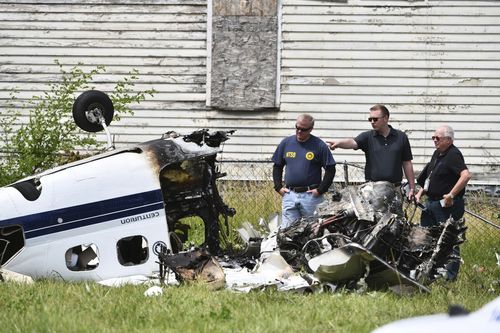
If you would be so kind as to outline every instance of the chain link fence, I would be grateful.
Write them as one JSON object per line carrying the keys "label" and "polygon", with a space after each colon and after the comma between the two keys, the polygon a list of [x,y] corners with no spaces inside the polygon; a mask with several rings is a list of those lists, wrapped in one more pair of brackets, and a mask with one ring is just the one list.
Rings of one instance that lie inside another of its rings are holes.
{"label": "chain link fence", "polygon": [[[234,207],[237,213],[231,220],[231,228],[236,229],[244,222],[249,222],[256,226],[261,218],[269,220],[270,216],[281,211],[281,197],[273,190],[272,173],[272,161],[224,161],[219,164],[219,170],[227,175],[218,180],[218,188],[224,200],[230,207]],[[496,258],[494,253],[500,253],[500,198],[495,193],[479,190],[476,185],[473,191],[468,191],[465,198],[466,202],[466,212],[464,216],[468,229],[466,234],[467,240],[462,246],[463,260],[467,261],[467,257],[474,258],[474,262],[470,264],[476,268],[495,266]],[[339,190],[347,185],[356,185],[364,182],[364,170],[362,166],[345,162],[338,163],[334,182],[330,190]],[[418,224],[420,219],[420,210],[412,203],[406,202],[403,207],[409,221]]]}

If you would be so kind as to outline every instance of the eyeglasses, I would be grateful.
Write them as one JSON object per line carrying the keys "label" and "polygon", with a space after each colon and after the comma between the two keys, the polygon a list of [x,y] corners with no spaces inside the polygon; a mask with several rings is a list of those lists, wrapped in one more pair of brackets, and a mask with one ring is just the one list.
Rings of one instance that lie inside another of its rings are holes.
{"label": "eyeglasses", "polygon": [[297,131],[306,132],[311,130],[312,128],[313,127],[306,128],[300,127],[297,125],[295,125],[295,127]]}
{"label": "eyeglasses", "polygon": [[433,136],[431,137],[433,141],[437,141],[438,142],[442,139],[449,138],[447,137],[443,137]]}
{"label": "eyeglasses", "polygon": [[369,117],[368,120],[370,122],[376,122],[380,119],[385,117],[383,116],[381,117]]}

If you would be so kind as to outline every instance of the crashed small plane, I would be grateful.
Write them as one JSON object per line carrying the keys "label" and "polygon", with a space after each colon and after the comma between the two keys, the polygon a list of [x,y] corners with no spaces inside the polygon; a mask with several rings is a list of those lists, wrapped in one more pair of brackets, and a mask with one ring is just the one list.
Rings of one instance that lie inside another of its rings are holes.
{"label": "crashed small plane", "polygon": [[227,288],[244,291],[270,286],[279,290],[307,293],[319,291],[334,291],[340,288],[361,290],[389,288],[399,294],[417,290],[429,292],[428,285],[446,274],[446,266],[450,260],[459,260],[453,249],[465,240],[465,227],[463,219],[457,221],[450,219],[437,226],[426,228],[408,222],[402,207],[402,196],[400,190],[387,182],[370,182],[356,186],[349,186],[338,192],[326,194],[326,199],[317,209],[316,216],[301,218],[285,229],[278,229],[277,216],[268,223],[262,223],[268,228],[266,236],[249,223],[244,223],[238,231],[247,245],[242,254],[248,257],[219,258],[219,266],[215,265],[212,258],[204,252],[169,254],[160,253],[159,258],[164,267],[171,269],[179,280],[197,279],[197,274],[203,280],[215,286],[223,276]]}
{"label": "crashed small plane", "polygon": [[183,137],[171,131],[161,138],[123,149],[113,149],[107,127],[113,118],[113,105],[106,93],[92,90],[83,93],[75,101],[73,108],[74,119],[78,126],[91,133],[105,129],[108,139],[108,150],[92,157],[51,169],[0,188],[0,268],[33,277],[59,277],[65,280],[100,280],[137,275],[148,275],[158,270],[157,254],[168,249],[173,252],[180,250],[189,230],[178,221],[184,217],[198,216],[203,220],[205,228],[205,242],[212,253],[219,253],[219,218],[234,215],[235,211],[224,203],[217,190],[216,179],[223,176],[216,170],[215,161],[220,146],[233,131],[219,131],[212,133],[207,130],[199,130]]}
{"label": "crashed small plane", "polygon": [[[264,224],[267,228],[267,235],[263,235],[247,222],[238,230],[247,247],[242,253],[222,256],[219,239],[221,232],[220,223],[236,213],[223,202],[216,185],[216,180],[225,175],[218,172],[215,163],[221,145],[233,131],[216,131],[200,130],[184,136],[169,131],[161,138],[122,149],[114,149],[107,128],[113,116],[113,105],[108,95],[92,89],[79,96],[73,106],[73,116],[78,126],[89,132],[105,131],[108,139],[108,151],[85,159],[55,168],[0,188],[0,268],[32,277],[57,277],[67,280],[84,280],[107,281],[136,276],[160,276],[160,282],[173,271],[177,281],[201,278],[215,286],[245,291],[270,285],[278,286],[278,290],[312,291],[345,288],[382,288],[407,285],[429,292],[427,285],[444,274],[444,268],[450,258],[454,259],[453,248],[465,240],[464,220],[448,220],[435,227],[425,228],[408,222],[401,204],[401,192],[390,183],[378,182],[346,187],[340,191],[326,194],[326,200],[318,207],[316,216],[299,219],[286,229],[278,229],[277,217]],[[182,251],[189,230],[179,220],[191,216],[198,216],[204,221],[206,247],[192,251]]]}

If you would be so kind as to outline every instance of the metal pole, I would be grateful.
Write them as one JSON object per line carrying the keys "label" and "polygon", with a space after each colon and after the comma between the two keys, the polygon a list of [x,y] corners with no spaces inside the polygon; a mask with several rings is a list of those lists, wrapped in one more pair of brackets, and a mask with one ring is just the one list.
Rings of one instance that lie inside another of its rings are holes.
{"label": "metal pole", "polygon": [[343,164],[344,172],[344,178],[345,186],[347,187],[349,183],[348,168],[348,166],[347,161],[344,161],[344,166]]}
{"label": "metal pole", "polygon": [[498,225],[490,221],[489,221],[481,216],[466,209],[465,208],[465,212],[466,212],[476,218],[498,229],[500,229],[500,225]]}
{"label": "metal pole", "polygon": [[[496,229],[500,229],[500,225],[498,225],[494,223],[475,213],[474,213],[467,209],[465,209],[465,212],[480,220],[481,221],[486,223],[496,228]],[[426,209],[424,205],[423,204],[414,202],[414,203],[417,207],[423,211]]]}

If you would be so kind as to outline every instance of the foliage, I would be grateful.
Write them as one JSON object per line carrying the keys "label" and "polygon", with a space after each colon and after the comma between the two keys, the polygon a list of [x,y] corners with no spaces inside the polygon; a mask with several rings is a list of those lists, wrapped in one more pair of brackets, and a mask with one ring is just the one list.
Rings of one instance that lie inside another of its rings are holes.
{"label": "foliage", "polygon": [[[21,113],[15,104],[20,104],[14,90],[11,94],[10,106],[4,116],[0,117],[0,132],[2,136],[0,144],[0,148],[4,155],[0,163],[0,185],[4,185],[24,177],[80,157],[74,153],[77,148],[84,148],[92,150],[98,149],[100,145],[95,138],[81,132],[77,127],[72,118],[72,107],[76,93],[84,90],[93,89],[91,83],[94,76],[105,72],[104,66],[98,66],[89,72],[85,72],[80,68],[81,64],[73,67],[68,71],[56,60],[61,76],[61,81],[48,84],[48,89],[40,96],[34,96],[22,105],[21,109],[28,110],[28,122],[21,121]],[[115,120],[119,120],[121,114],[133,114],[129,104],[142,102],[148,94],[154,96],[154,89],[139,92],[133,91],[134,81],[138,79],[138,70],[132,70],[128,76],[117,82],[115,88],[109,95],[114,104],[115,112]]]}

